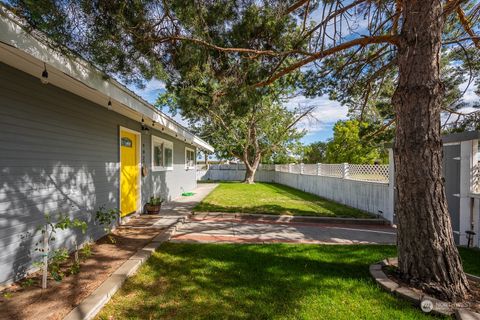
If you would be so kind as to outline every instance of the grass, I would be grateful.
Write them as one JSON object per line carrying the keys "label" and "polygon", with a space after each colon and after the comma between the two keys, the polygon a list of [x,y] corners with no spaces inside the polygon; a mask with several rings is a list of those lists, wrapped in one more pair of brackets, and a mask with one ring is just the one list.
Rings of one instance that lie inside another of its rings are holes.
{"label": "grass", "polygon": [[413,307],[409,303],[381,290],[369,275],[369,265],[382,259],[396,255],[395,246],[363,245],[303,245],[283,244],[261,245],[207,244],[185,244],[165,243],[153,255],[134,277],[130,278],[101,312],[98,319],[300,319],[430,319],[430,316]]}
{"label": "grass", "polygon": [[337,217],[372,218],[372,215],[363,211],[330,201],[312,194],[311,194],[282,185],[269,183],[256,183],[251,185],[235,182],[222,182],[200,203],[194,209],[194,211],[201,212],[224,212],[272,214]]}
{"label": "grass", "polygon": [[480,249],[476,248],[471,248],[459,247],[459,251],[462,258],[462,259],[464,270],[467,274],[468,273],[475,275],[480,276]]}

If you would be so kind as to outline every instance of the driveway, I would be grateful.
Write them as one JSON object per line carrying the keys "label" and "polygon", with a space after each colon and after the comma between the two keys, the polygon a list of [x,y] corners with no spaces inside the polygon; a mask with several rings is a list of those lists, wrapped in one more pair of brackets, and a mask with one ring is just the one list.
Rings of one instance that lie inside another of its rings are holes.
{"label": "driveway", "polygon": [[372,225],[339,224],[287,222],[264,222],[226,217],[220,218],[197,218],[193,217],[180,227],[172,238],[172,242],[230,243],[318,243],[341,244],[394,244],[396,240],[396,229],[388,226]]}

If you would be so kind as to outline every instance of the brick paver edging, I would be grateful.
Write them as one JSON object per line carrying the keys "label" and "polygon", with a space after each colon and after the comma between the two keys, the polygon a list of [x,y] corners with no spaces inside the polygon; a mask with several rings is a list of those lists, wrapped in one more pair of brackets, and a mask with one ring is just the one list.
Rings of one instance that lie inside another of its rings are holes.
{"label": "brick paver edging", "polygon": [[463,320],[480,320],[480,314],[464,308],[451,308],[448,303],[442,301],[430,296],[423,294],[421,294],[407,287],[402,286],[389,278],[387,276],[382,269],[385,266],[389,266],[398,265],[398,261],[397,258],[386,259],[370,266],[369,270],[371,275],[382,288],[389,292],[397,295],[409,301],[419,307],[423,301],[428,300],[432,303],[433,308],[431,312],[438,315],[449,316],[455,314],[456,319]]}
{"label": "brick paver edging", "polygon": [[324,223],[345,224],[368,225],[391,225],[387,220],[380,218],[351,218],[329,217],[305,216],[278,215],[260,214],[238,213],[212,212],[193,212],[192,214],[194,218],[234,218],[238,219],[266,221],[283,222],[292,222],[315,223]]}
{"label": "brick paver edging", "polygon": [[126,279],[134,275],[139,268],[152,254],[161,244],[169,240],[175,233],[178,227],[186,221],[187,217],[181,217],[163,232],[159,234],[143,248],[138,250],[135,254],[126,261],[113,273],[93,292],[86,298],[65,317],[64,320],[89,320],[94,318],[124,283]]}

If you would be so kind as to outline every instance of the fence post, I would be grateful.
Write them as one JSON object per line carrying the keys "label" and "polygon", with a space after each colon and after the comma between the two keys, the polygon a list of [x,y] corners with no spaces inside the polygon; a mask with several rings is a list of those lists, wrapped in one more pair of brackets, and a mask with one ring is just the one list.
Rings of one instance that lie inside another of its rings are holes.
{"label": "fence post", "polygon": [[317,176],[322,174],[321,169],[321,163],[317,163]]}
{"label": "fence post", "polygon": [[347,163],[343,163],[343,171],[342,178],[344,179],[348,179],[349,175],[349,164]]}
{"label": "fence post", "polygon": [[292,171],[292,164],[289,163],[288,166],[288,173],[291,173]]}
{"label": "fence post", "polygon": [[304,163],[300,163],[300,174],[303,175],[304,173]]}

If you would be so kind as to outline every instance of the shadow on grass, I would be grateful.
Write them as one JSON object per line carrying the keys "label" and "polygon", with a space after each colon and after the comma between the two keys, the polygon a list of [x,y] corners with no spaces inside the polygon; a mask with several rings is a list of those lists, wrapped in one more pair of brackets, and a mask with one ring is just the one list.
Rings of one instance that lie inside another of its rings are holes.
{"label": "shadow on grass", "polygon": [[324,246],[302,245],[205,245],[168,243],[163,245],[149,260],[136,276],[128,280],[125,285],[102,312],[101,319],[115,318],[152,319],[167,318],[190,319],[268,319],[277,318],[292,319],[296,318],[317,319],[363,319],[367,318],[404,319],[420,319],[425,316],[418,310],[378,289],[369,275],[368,267],[371,263],[396,254],[394,246]]}

